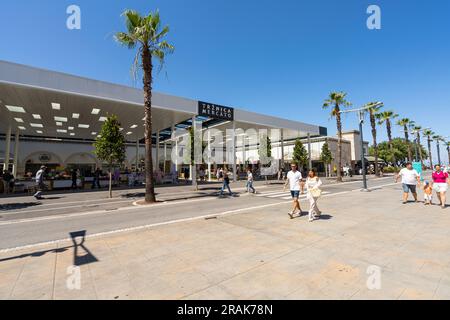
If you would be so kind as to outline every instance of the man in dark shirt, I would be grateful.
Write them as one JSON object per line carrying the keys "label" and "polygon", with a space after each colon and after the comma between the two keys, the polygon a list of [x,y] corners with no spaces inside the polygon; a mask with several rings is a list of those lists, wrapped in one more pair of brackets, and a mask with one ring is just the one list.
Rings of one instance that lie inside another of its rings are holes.
{"label": "man in dark shirt", "polygon": [[96,185],[99,189],[101,188],[100,183],[100,179],[102,171],[98,168],[97,168],[94,173],[94,178],[92,186],[92,190],[93,188],[94,190]]}
{"label": "man in dark shirt", "polygon": [[10,186],[12,180],[13,182],[14,177],[13,176],[9,171],[10,170],[4,170],[3,175],[4,192],[5,194],[9,194],[11,189]]}
{"label": "man in dark shirt", "polygon": [[73,189],[77,189],[77,181],[78,177],[77,170],[74,168],[71,173],[72,181],[72,187]]}

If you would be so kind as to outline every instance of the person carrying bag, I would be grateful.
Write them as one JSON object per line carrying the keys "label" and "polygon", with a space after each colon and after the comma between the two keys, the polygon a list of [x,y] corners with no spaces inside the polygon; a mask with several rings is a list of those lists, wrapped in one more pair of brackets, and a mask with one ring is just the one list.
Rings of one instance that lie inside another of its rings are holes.
{"label": "person carrying bag", "polygon": [[320,178],[316,174],[315,170],[310,170],[306,181],[307,193],[307,198],[310,203],[309,218],[309,223],[320,217],[321,213],[318,207],[317,201],[321,197],[322,193],[320,186],[322,186],[322,182]]}

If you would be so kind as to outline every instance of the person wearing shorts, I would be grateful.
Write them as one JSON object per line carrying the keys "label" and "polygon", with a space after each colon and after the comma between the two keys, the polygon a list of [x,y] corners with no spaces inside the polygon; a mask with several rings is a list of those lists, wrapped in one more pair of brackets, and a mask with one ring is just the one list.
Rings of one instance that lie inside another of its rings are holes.
{"label": "person wearing shorts", "polygon": [[302,215],[302,211],[300,206],[299,199],[301,187],[302,174],[297,170],[297,164],[293,163],[292,165],[291,163],[291,171],[288,172],[285,185],[284,186],[284,191],[289,184],[290,188],[290,192],[293,200],[293,209],[288,214],[292,220],[294,215],[294,214],[298,213],[298,217]]}
{"label": "person wearing shorts", "polygon": [[442,171],[441,166],[436,164],[435,169],[435,173],[434,171],[432,175],[433,183],[433,188],[435,192],[436,190],[438,201],[439,199],[440,205],[444,210],[446,207],[446,194],[448,190],[449,176],[450,175],[446,172]]}
{"label": "person wearing shorts", "polygon": [[420,185],[420,174],[413,168],[412,163],[406,163],[406,168],[403,168],[396,177],[395,182],[396,180],[396,184],[401,176],[402,180],[403,196],[403,204],[407,203],[410,191],[412,193],[416,203],[418,201],[417,190],[417,185]]}

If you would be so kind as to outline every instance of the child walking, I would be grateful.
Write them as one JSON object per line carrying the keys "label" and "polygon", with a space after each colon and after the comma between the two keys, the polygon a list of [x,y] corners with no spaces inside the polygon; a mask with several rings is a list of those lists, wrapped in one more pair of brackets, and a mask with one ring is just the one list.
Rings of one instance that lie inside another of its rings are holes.
{"label": "child walking", "polygon": [[425,182],[424,189],[425,205],[430,205],[432,204],[433,196],[433,189],[430,183],[429,182]]}

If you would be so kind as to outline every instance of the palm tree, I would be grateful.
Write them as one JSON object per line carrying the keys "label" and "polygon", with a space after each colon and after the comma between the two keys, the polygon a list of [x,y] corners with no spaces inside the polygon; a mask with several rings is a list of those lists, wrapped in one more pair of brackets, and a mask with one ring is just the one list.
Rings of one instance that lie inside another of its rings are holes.
{"label": "palm tree", "polygon": [[[379,124],[382,125],[385,123],[387,132],[389,147],[392,153],[393,150],[393,146],[392,141],[393,140],[392,135],[392,120],[400,116],[392,111],[385,111],[383,112],[382,112],[377,115],[377,119],[379,120]],[[395,155],[393,154],[394,159],[394,163],[396,163]]]}
{"label": "palm tree", "polygon": [[442,137],[438,135],[434,135],[432,139],[436,141],[437,148],[438,162],[439,166],[441,164],[440,149],[440,142],[444,140],[443,139]]}
{"label": "palm tree", "polygon": [[373,143],[375,162],[374,166],[375,170],[375,176],[379,176],[378,158],[378,154],[377,133],[377,127],[376,129],[377,124],[376,120],[378,116],[379,112],[383,106],[378,103],[374,102],[370,102],[372,103],[369,103],[364,106],[368,111],[370,115],[370,120],[372,131]]}
{"label": "palm tree", "polygon": [[450,163],[450,142],[446,142],[448,155],[449,161],[449,165]]}
{"label": "palm tree", "polygon": [[421,141],[421,135],[422,127],[418,125],[415,125],[413,128],[414,133],[415,131],[416,137],[416,147],[418,151],[419,157],[421,164],[422,168],[424,167],[424,163],[422,150]]}
{"label": "palm tree", "polygon": [[403,118],[396,123],[403,128],[405,136],[405,140],[407,144],[408,150],[408,161],[412,161],[412,154],[411,147],[409,139],[409,132],[410,126],[414,122],[407,118]]}
{"label": "palm tree", "polygon": [[133,10],[125,10],[121,16],[125,16],[126,32],[118,32],[115,36],[116,41],[130,49],[138,48],[134,61],[133,68],[135,75],[139,64],[143,71],[144,102],[145,122],[145,146],[146,150],[145,161],[146,189],[145,201],[149,203],[156,202],[154,187],[153,167],[152,150],[153,146],[152,139],[152,110],[153,58],[158,59],[161,68],[163,66],[166,54],[174,52],[174,47],[163,39],[169,32],[169,26],[162,27],[161,24],[159,12],[151,12],[146,16],[142,16],[137,12]]}
{"label": "palm tree", "polygon": [[423,133],[424,136],[427,137],[428,153],[431,168],[433,168],[433,164],[432,153],[431,146],[432,138],[435,134],[432,130],[428,129],[426,129]]}
{"label": "palm tree", "polygon": [[342,183],[341,167],[342,169],[342,129],[341,112],[341,108],[351,106],[351,103],[346,100],[346,92],[332,92],[329,96],[324,102],[323,107],[325,109],[331,107],[331,116],[336,118],[337,129],[338,141],[337,159],[338,163],[337,174],[337,181]]}

